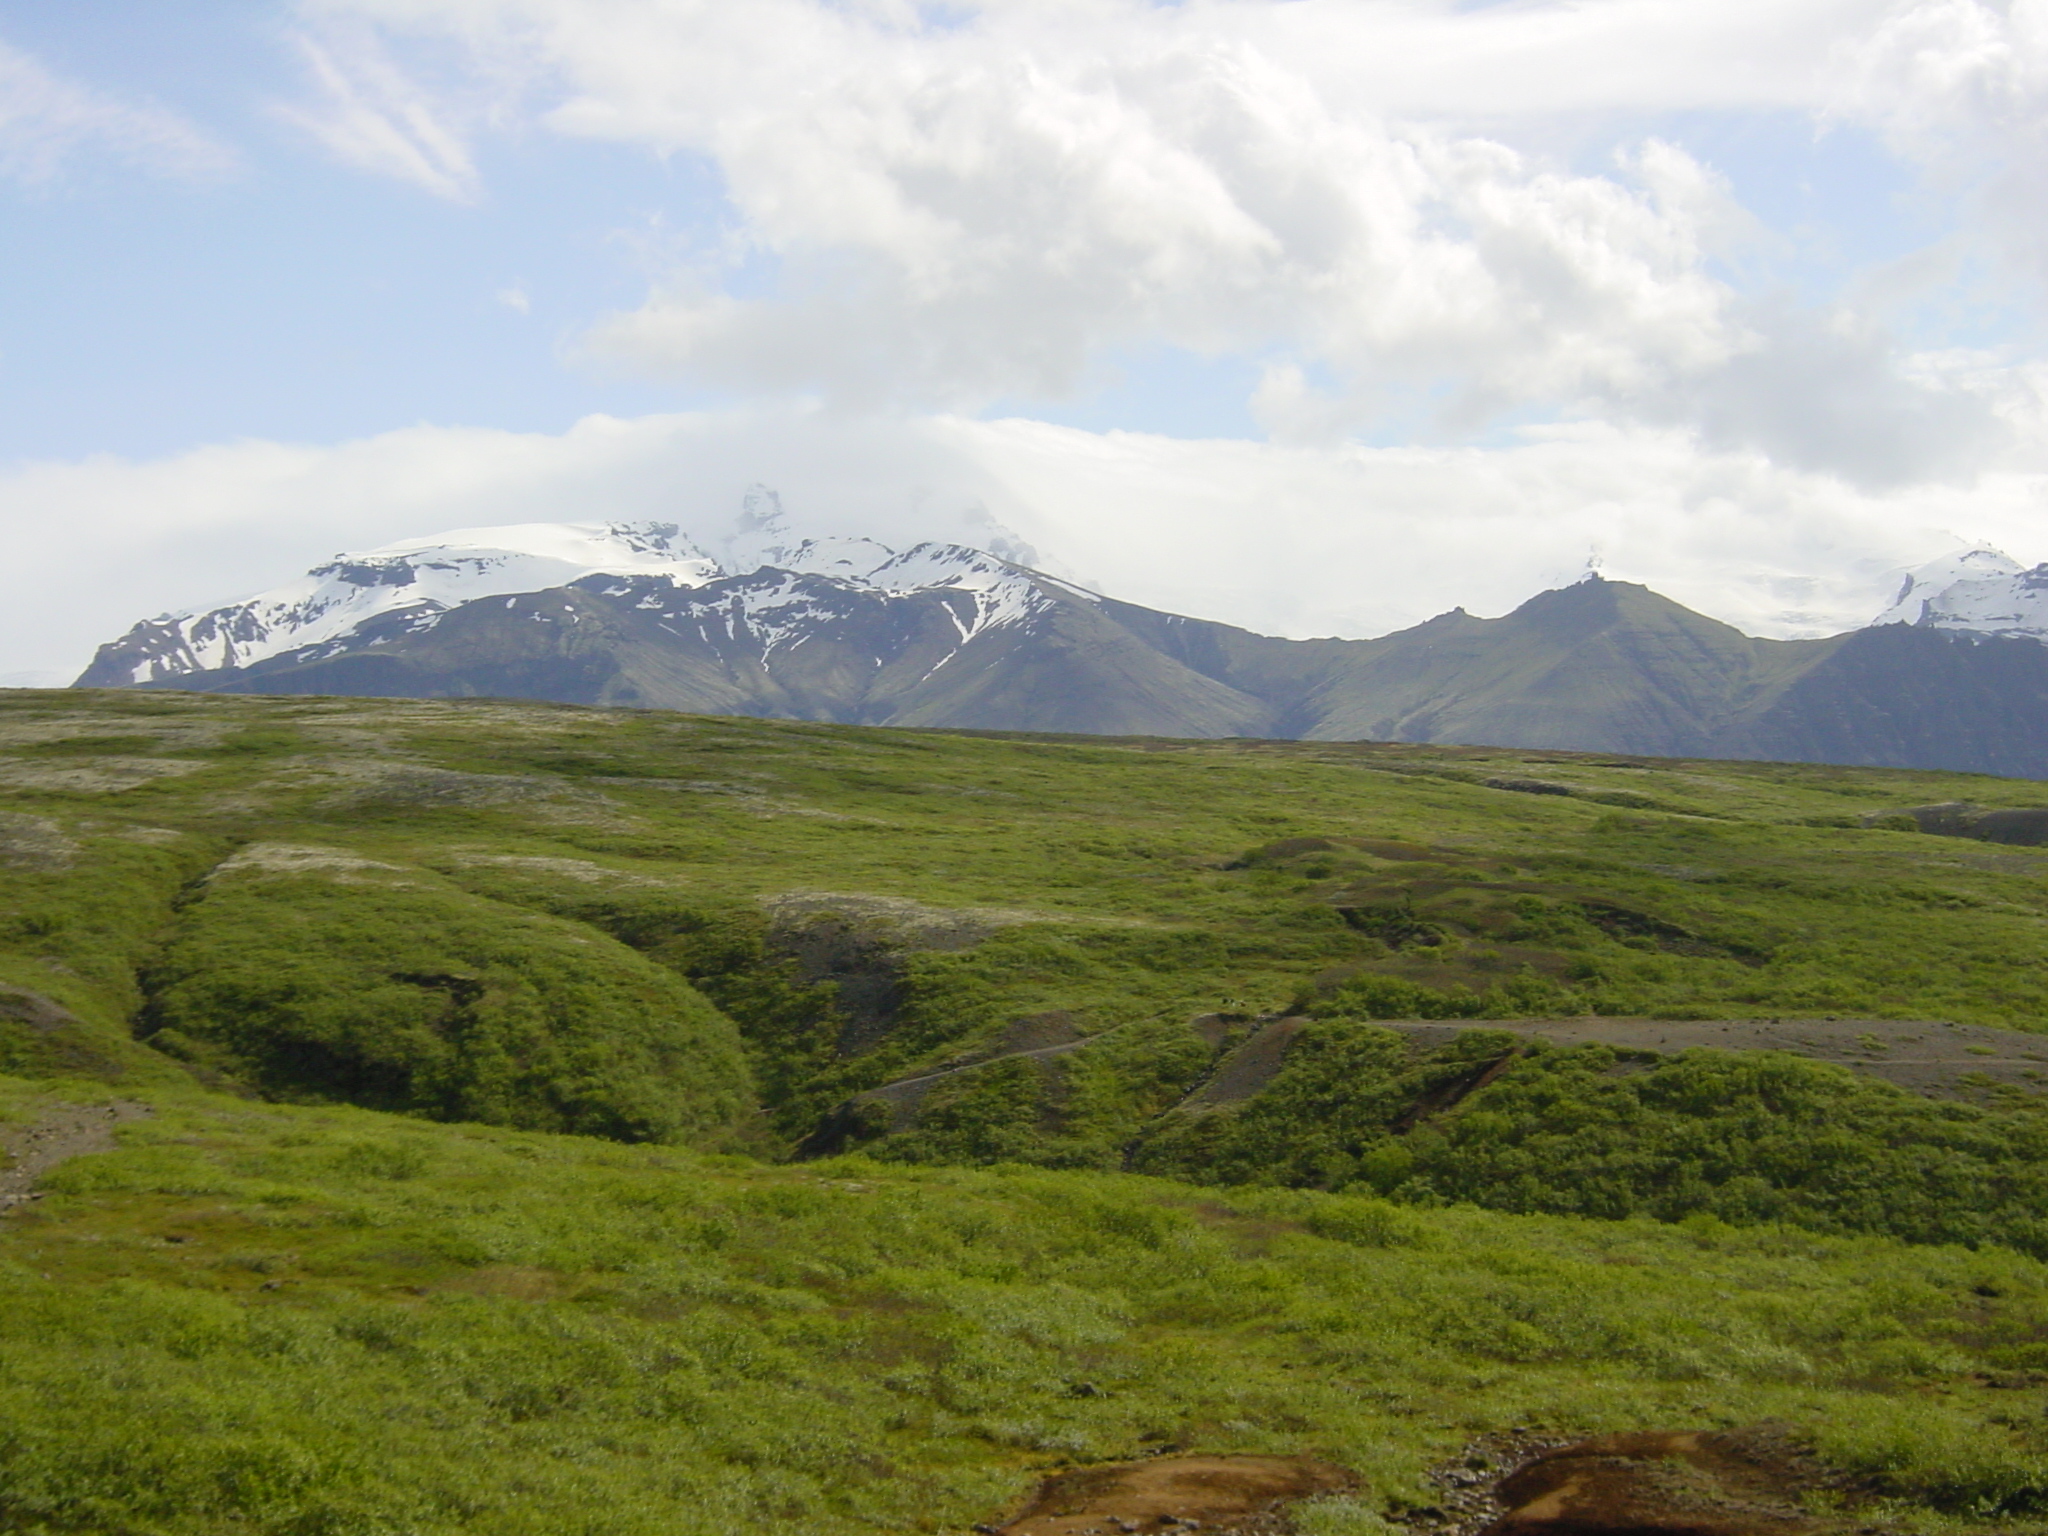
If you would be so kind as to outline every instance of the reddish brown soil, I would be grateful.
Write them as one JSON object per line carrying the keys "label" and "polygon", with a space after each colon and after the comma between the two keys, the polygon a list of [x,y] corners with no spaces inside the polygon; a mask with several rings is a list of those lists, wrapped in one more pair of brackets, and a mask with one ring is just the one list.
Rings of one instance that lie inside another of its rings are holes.
{"label": "reddish brown soil", "polygon": [[1296,1501],[1345,1488],[1350,1480],[1340,1469],[1297,1458],[1238,1456],[1190,1456],[1077,1469],[1047,1479],[1024,1510],[1006,1524],[977,1528],[1005,1536],[1117,1536],[1121,1533],[1161,1533],[1197,1529],[1209,1536],[1280,1536],[1291,1529],[1285,1510]]}
{"label": "reddish brown soil", "polygon": [[1546,1451],[1500,1480],[1493,1495],[1506,1512],[1486,1528],[1485,1536],[1819,1536],[1830,1527],[1809,1513],[1804,1496],[1822,1491],[1851,1492],[1788,1439],[1767,1429],[1726,1432],[1638,1432],[1610,1435]]}

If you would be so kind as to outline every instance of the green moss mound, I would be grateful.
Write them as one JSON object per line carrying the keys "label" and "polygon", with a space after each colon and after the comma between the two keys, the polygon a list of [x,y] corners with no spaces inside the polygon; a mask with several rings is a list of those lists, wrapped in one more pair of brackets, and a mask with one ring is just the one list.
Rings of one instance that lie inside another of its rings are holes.
{"label": "green moss mound", "polygon": [[453,891],[395,880],[229,876],[185,909],[150,979],[144,1035],[158,1049],[279,1096],[342,1101],[414,1115],[642,1141],[698,1140],[731,1132],[753,1106],[749,1077],[732,1024],[680,977],[588,929]]}

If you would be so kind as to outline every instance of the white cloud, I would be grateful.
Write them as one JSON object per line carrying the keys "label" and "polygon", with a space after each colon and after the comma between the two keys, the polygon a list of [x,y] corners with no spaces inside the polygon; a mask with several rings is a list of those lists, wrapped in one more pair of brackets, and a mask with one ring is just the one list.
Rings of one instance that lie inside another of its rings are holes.
{"label": "white cloud", "polygon": [[230,173],[239,164],[235,151],[182,116],[152,104],[127,101],[56,74],[31,55],[0,40],[0,174],[30,186],[49,183],[82,157],[111,158],[151,173],[185,179],[206,180]]}
{"label": "white cloud", "polygon": [[419,84],[392,62],[377,36],[362,29],[336,26],[295,39],[314,87],[315,99],[307,104],[279,104],[278,115],[312,137],[340,162],[407,182],[454,202],[475,202],[482,187],[467,137],[473,126],[457,104]]}
{"label": "white cloud", "polygon": [[[1659,114],[1769,110],[1872,117],[1918,146],[2039,123],[2022,42],[2047,0],[2015,0],[1995,17],[1979,0],[1548,0],[1474,8],[1443,0],[974,0],[943,6],[880,0],[301,0],[324,62],[328,143],[349,158],[457,198],[477,195],[475,144],[493,122],[701,159],[720,174],[736,225],[584,339],[587,354],[633,370],[769,397],[812,396],[865,409],[976,409],[995,399],[1060,398],[1084,386],[1107,353],[1156,344],[1261,361],[1258,418],[1281,440],[1327,441],[1364,426],[1461,433],[1517,411],[1679,423],[1867,483],[1967,472],[1999,435],[1976,401],[1909,367],[1867,315],[1791,315],[1741,300],[1713,264],[1756,234],[1724,180],[1684,148],[1629,127]],[[1789,378],[1843,387],[1833,412],[1785,395]],[[775,272],[767,293],[732,282],[736,259]],[[1979,38],[2001,27],[2010,47],[1989,62]],[[1588,173],[1583,151],[1607,142],[1610,169]]]}
{"label": "white cloud", "polygon": [[784,265],[779,293],[743,300],[701,282],[679,284],[597,331],[592,344],[653,370],[685,371],[754,390],[821,388],[830,398],[970,405],[1004,395],[1058,396],[1076,386],[1100,348],[1154,338],[1199,352],[1292,350],[1340,376],[1352,419],[1377,410],[1389,385],[1450,383],[1457,412],[1612,390],[1719,359],[1729,348],[1724,291],[1698,270],[1715,200],[1709,179],[1673,148],[1655,147],[1633,181],[1571,174],[1489,139],[1451,136],[1333,103],[1318,81],[1240,33],[1274,7],[988,6],[967,25],[925,29],[799,0],[767,0],[738,27],[696,7],[616,7],[576,22],[557,11],[546,44],[564,80],[564,99],[546,120],[559,131],[708,155],[720,165],[749,235]]}
{"label": "white cloud", "polygon": [[339,551],[456,527],[539,520],[669,519],[715,537],[755,480],[772,483],[804,532],[869,534],[898,545],[929,537],[987,544],[1001,532],[1036,549],[1048,568],[1128,600],[1275,633],[1371,635],[1459,606],[1493,614],[1577,575],[1596,554],[1609,577],[1638,581],[1756,633],[1827,633],[1868,620],[1889,598],[1887,572],[1980,539],[2030,561],[2048,558],[2039,512],[2048,491],[2048,464],[1989,473],[1968,495],[1930,484],[1874,493],[1776,465],[1755,451],[1710,451],[1681,431],[1589,425],[1546,429],[1503,449],[1316,447],[1083,432],[1029,421],[930,417],[875,420],[806,409],[587,420],[561,436],[420,427],[325,449],[247,441],[140,464],[106,458],[29,466],[0,476],[0,522],[11,556],[0,568],[0,674],[82,669],[94,646],[160,610],[208,605],[274,584]]}
{"label": "white cloud", "polygon": [[1710,111],[1805,110],[1815,103],[1818,76],[1846,37],[1869,29],[1894,7],[1895,0],[1642,0],[1525,0],[1519,4],[1466,5],[1450,0],[1305,0],[1277,6],[1241,0],[1202,9],[1286,60],[1335,98],[1401,117],[1499,124],[1534,117]]}
{"label": "white cloud", "polygon": [[2031,407],[2031,376],[2008,360],[1940,356],[1902,357],[1879,327],[1846,308],[1818,314],[1771,303],[1745,309],[1754,340],[1716,367],[1680,378],[1635,403],[1641,418],[1694,427],[1710,447],[1758,449],[1791,469],[1835,473],[1867,489],[1934,478],[1964,481],[2041,426],[2040,413]]}
{"label": "white cloud", "polygon": [[2048,171],[2048,0],[1901,0],[1874,29],[1837,50],[1830,107],[1837,115],[1878,125],[1899,152],[1931,170],[1945,187],[1968,194],[1991,226],[2038,281],[2048,281],[2048,208],[2040,192]]}

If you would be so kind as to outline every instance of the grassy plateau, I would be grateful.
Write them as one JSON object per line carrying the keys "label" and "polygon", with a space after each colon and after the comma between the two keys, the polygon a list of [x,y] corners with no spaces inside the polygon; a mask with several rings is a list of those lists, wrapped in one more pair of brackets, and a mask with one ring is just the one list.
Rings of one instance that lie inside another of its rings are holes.
{"label": "grassy plateau", "polygon": [[[0,1138],[102,1105],[147,1106],[0,1218],[0,1533],[961,1533],[1001,1518],[1047,1470],[1174,1449],[1315,1456],[1350,1470],[1356,1487],[1296,1511],[1306,1536],[1430,1529],[1431,1470],[1485,1434],[1783,1424],[1875,1499],[1855,1519],[1896,1530],[2048,1530],[2048,1110],[2026,1068],[1930,1098],[1826,1059],[1531,1039],[1527,1020],[1913,1021],[2034,1033],[2048,1029],[2048,850],[1923,834],[1904,810],[1941,802],[2048,808],[2048,785],[1937,773],[1363,744],[978,736],[520,704],[0,691]],[[1241,1066],[1280,1017],[1289,1046],[1251,1077]]]}

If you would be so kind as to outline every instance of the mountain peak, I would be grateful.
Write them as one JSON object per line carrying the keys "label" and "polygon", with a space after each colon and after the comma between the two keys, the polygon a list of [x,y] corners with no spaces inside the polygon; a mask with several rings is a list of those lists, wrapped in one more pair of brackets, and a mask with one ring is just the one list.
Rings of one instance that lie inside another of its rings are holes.
{"label": "mountain peak", "polygon": [[248,665],[291,650],[339,642],[373,621],[388,632],[431,625],[447,609],[478,598],[551,589],[597,573],[660,577],[678,586],[694,586],[719,574],[719,566],[670,522],[619,522],[602,524],[536,523],[459,529],[336,556],[295,580],[242,601],[201,612],[172,613],[137,625],[127,635],[101,648],[81,684],[120,686]]}
{"label": "mountain peak", "polygon": [[78,683],[90,686],[131,686],[250,666],[289,653],[354,649],[432,628],[451,610],[480,599],[562,588],[596,576],[652,580],[659,590],[683,590],[764,571],[819,578],[894,597],[933,588],[957,594],[972,606],[950,599],[962,643],[987,629],[1021,621],[1051,603],[1040,578],[983,550],[932,542],[901,552],[864,537],[799,538],[771,487],[749,488],[729,536],[714,544],[715,557],[671,522],[543,523],[460,529],[336,556],[289,583],[210,611],[167,614],[139,624],[101,649]]}
{"label": "mountain peak", "polygon": [[1947,555],[1905,573],[1893,602],[1871,625],[1905,624],[1982,635],[2048,640],[2048,564],[2028,570],[2011,557],[1987,545]]}

